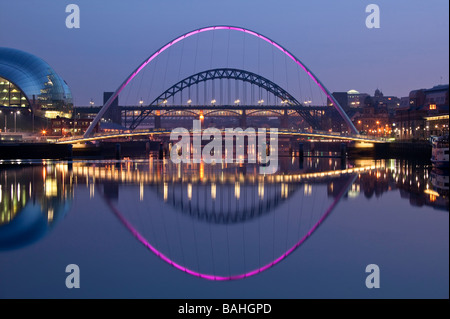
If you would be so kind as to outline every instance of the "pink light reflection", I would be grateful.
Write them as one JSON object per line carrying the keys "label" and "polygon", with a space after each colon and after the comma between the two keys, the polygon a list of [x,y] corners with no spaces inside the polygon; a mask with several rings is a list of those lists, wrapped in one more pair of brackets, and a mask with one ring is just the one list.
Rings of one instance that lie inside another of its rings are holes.
{"label": "pink light reflection", "polygon": [[217,281],[238,280],[253,276],[266,270],[276,265],[285,259],[306,241],[316,230],[324,220],[328,217],[342,197],[347,192],[349,187],[353,184],[354,178],[349,180],[324,214],[313,226],[306,235],[301,238],[300,240],[284,253],[273,261],[257,269],[241,274],[229,276],[219,276],[201,273],[185,267],[175,262],[151,245],[144,236],[141,235],[134,227],[134,226],[125,219],[117,208],[113,205],[111,201],[105,197],[104,198],[107,204],[118,218],[125,226],[138,240],[140,242],[157,256],[167,263],[176,268],[193,276],[209,280]]}

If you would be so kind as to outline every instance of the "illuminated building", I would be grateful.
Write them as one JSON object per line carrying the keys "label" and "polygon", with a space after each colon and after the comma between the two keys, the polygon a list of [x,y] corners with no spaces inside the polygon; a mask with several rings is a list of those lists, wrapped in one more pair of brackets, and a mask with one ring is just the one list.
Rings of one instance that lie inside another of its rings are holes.
{"label": "illuminated building", "polygon": [[394,130],[396,137],[402,139],[419,139],[423,140],[427,139],[431,136],[439,136],[448,133],[449,91],[449,84],[445,85],[437,85],[432,88],[415,90],[411,91],[409,95],[409,105],[399,108],[396,112],[394,120],[396,126]]}
{"label": "illuminated building", "polygon": [[53,136],[69,136],[82,135],[90,125],[93,119],[83,118],[73,119],[61,118],[51,119],[51,124],[48,130],[48,135]]}
{"label": "illuminated building", "polygon": [[[26,52],[10,48],[0,47],[0,109],[1,113],[0,120],[4,120],[5,126],[0,122],[5,129],[10,131],[13,125],[17,125],[20,130],[31,130],[31,117],[36,118],[36,124],[45,123],[42,119],[51,119],[59,117],[68,118],[72,117],[72,112],[73,106],[72,99],[72,95],[66,82],[44,61],[38,57]],[[24,120],[28,117],[28,121]]]}

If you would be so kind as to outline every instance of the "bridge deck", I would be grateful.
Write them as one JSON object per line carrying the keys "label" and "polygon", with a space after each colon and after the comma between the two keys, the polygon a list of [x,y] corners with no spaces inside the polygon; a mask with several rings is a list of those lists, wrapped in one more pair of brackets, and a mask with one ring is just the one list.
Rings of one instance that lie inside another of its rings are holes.
{"label": "bridge deck", "polygon": [[[155,129],[151,130],[138,130],[131,132],[94,134],[94,136],[86,138],[82,136],[79,136],[67,138],[62,138],[57,141],[58,144],[73,144],[111,139],[142,136],[151,135],[170,135],[173,130],[167,129]],[[370,137],[363,135],[344,135],[340,133],[316,131],[314,132],[307,132],[291,130],[278,129],[278,135],[302,136],[309,137],[314,137],[331,139],[372,143],[386,143],[390,142],[390,138],[384,138]],[[222,130],[222,134],[224,134],[226,130]],[[241,133],[245,135],[245,132]]]}

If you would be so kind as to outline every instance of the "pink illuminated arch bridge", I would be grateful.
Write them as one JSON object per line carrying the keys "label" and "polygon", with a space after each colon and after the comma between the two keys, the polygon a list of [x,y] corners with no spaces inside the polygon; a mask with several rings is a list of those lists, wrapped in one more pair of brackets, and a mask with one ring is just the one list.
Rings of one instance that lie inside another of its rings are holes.
{"label": "pink illuminated arch bridge", "polygon": [[100,120],[111,105],[114,100],[121,92],[137,75],[145,67],[158,56],[163,52],[178,42],[197,34],[208,31],[223,30],[230,30],[243,32],[261,39],[267,42],[281,51],[291,59],[304,70],[325,94],[349,127],[353,134],[358,134],[358,131],[353,124],[345,112],[334,97],[316,76],[312,73],[310,69],[290,52],[278,43],[263,35],[254,31],[241,27],[222,25],[217,26],[211,26],[197,29],[186,33],[177,37],[160,48],[156,51],[136,68],[125,80],[103,106],[86,131],[83,137],[87,138],[91,136],[95,127]]}

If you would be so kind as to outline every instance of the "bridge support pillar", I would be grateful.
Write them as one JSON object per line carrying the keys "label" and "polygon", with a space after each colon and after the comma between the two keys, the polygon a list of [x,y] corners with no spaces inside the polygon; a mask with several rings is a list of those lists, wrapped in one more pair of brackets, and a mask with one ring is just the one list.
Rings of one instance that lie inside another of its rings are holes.
{"label": "bridge support pillar", "polygon": [[340,147],[341,153],[341,169],[345,169],[346,168],[347,150],[347,144],[345,143],[341,143],[341,149]]}
{"label": "bridge support pillar", "polygon": [[304,146],[302,142],[300,142],[299,145],[299,159],[303,160],[304,154]]}
{"label": "bridge support pillar", "polygon": [[302,142],[300,142],[299,145],[299,168],[302,169],[303,169],[304,155],[304,146]]}
{"label": "bridge support pillar", "polygon": [[161,159],[165,158],[164,157],[164,154],[163,143],[161,142],[159,146],[158,158]]}
{"label": "bridge support pillar", "polygon": [[121,158],[121,144],[117,143],[115,146],[115,158],[116,160],[120,160]]}
{"label": "bridge support pillar", "polygon": [[157,111],[156,115],[155,113],[154,122],[154,127],[157,129],[161,128],[161,116],[159,111]]}
{"label": "bridge support pillar", "polygon": [[246,118],[247,118],[246,114],[246,110],[242,110],[242,115],[240,117],[240,127],[244,129],[245,129],[247,125],[247,121]]}
{"label": "bridge support pillar", "polygon": [[289,126],[289,118],[287,112],[287,110],[284,110],[284,112],[281,118],[281,128],[287,129]]}

